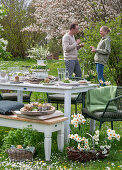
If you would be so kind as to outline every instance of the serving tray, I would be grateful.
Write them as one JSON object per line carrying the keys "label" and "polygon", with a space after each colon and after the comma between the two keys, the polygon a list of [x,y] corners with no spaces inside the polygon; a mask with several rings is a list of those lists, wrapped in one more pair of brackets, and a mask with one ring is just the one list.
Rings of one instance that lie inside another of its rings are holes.
{"label": "serving tray", "polygon": [[35,116],[47,115],[51,114],[55,112],[55,107],[51,106],[51,109],[50,110],[42,111],[24,111],[23,109],[24,107],[20,109],[20,113],[24,115]]}
{"label": "serving tray", "polygon": [[61,111],[57,110],[55,112],[49,115],[45,115],[35,116],[20,114],[22,113],[19,111],[13,111],[14,114],[18,117],[30,119],[37,120],[45,120],[54,118],[64,116],[64,115]]}

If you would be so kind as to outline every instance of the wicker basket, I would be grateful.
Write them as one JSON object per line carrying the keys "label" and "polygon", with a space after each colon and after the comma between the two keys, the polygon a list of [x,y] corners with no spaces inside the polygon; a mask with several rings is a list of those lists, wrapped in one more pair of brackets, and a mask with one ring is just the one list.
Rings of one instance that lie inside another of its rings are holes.
{"label": "wicker basket", "polygon": [[7,150],[8,156],[10,159],[10,160],[15,161],[26,161],[30,160],[28,161],[33,160],[33,156],[35,152],[35,149],[34,152],[28,151],[28,150],[13,148],[11,148]]}
{"label": "wicker basket", "polygon": [[101,149],[100,151],[92,151],[94,150],[87,151],[83,151],[75,150],[74,148],[68,147],[67,148],[67,156],[69,160],[75,161],[84,162],[97,159],[103,159],[107,157],[109,153],[109,151],[108,149],[106,154],[102,154],[102,153]]}

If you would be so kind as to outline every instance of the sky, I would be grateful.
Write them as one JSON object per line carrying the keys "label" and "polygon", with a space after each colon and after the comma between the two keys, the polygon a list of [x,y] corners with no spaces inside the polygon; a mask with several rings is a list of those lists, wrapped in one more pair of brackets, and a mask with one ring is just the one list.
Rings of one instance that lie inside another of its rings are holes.
{"label": "sky", "polygon": [[25,0],[27,1],[27,5],[28,4],[33,0]]}

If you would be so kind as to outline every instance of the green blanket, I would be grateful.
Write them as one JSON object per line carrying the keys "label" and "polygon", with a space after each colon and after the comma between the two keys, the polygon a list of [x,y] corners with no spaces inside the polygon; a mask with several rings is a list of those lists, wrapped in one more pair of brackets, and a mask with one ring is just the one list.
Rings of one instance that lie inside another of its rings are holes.
{"label": "green blanket", "polygon": [[[115,98],[117,86],[103,86],[105,87],[101,87],[96,89],[89,90],[86,95],[86,106],[89,112],[93,112],[91,113],[98,111],[104,111],[104,110],[109,99],[111,99]],[[109,110],[117,110],[116,106],[111,106],[113,105],[109,106]]]}

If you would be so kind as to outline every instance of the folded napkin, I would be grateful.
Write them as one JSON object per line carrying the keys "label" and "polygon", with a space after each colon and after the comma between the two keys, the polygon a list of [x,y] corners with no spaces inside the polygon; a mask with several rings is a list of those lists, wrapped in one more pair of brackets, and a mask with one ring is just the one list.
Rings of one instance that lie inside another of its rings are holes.
{"label": "folded napkin", "polygon": [[[93,112],[91,113],[98,111],[104,111],[105,108],[108,101],[109,100],[115,98],[117,86],[105,86],[103,87],[102,87],[90,90],[86,93],[86,106],[89,112]],[[112,105],[110,105],[109,108],[109,110],[115,110],[115,111],[117,110],[116,106]]]}

